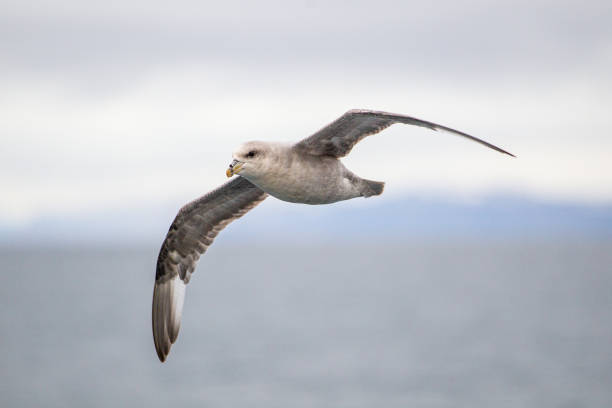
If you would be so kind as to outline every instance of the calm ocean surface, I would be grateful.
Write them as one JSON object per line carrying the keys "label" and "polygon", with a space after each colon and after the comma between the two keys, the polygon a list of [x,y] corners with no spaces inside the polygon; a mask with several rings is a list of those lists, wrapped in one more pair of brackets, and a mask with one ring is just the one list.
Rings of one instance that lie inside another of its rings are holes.
{"label": "calm ocean surface", "polygon": [[150,306],[157,248],[125,250],[95,249],[0,250],[0,407],[107,407],[111,406],[192,407],[612,407],[612,242],[557,243],[397,243],[372,247],[296,247],[214,245],[202,259],[187,291],[182,330],[166,364],[160,364],[154,351],[150,325]]}

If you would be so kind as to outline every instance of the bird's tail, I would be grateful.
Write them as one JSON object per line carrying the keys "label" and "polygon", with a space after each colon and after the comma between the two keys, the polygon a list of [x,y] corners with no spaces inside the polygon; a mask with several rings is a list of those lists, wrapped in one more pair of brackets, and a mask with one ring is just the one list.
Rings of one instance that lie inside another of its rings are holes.
{"label": "bird's tail", "polygon": [[385,184],[384,182],[374,181],[370,180],[362,179],[362,186],[361,193],[363,197],[367,197],[379,195],[383,192]]}

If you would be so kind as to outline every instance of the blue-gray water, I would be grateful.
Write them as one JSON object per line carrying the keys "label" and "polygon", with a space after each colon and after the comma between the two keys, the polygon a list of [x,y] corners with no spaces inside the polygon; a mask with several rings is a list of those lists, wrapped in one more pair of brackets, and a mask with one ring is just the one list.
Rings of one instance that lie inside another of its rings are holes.
{"label": "blue-gray water", "polygon": [[373,247],[257,246],[242,244],[232,249],[227,241],[214,247],[204,256],[188,288],[182,330],[166,364],[158,363],[151,338],[150,309],[156,248],[124,250],[95,249],[0,250],[0,407],[106,407],[110,406],[237,407],[604,407],[612,406],[612,244],[608,242],[448,242],[377,244]]}

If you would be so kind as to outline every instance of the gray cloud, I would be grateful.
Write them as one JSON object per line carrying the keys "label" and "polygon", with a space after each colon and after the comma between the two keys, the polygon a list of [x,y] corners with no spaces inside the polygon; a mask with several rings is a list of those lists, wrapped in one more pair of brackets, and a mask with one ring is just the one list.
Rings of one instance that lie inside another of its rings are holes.
{"label": "gray cloud", "polygon": [[115,9],[108,7],[89,8],[76,1],[54,2],[54,9],[14,9],[4,13],[1,24],[2,58],[12,69],[84,75],[88,76],[130,71],[133,76],[153,65],[223,60],[246,67],[265,65],[288,67],[293,65],[320,66],[340,66],[359,71],[361,66],[375,66],[391,72],[436,72],[441,75],[460,76],[520,76],[575,69],[609,57],[612,41],[612,9],[607,2],[572,3],[542,2],[496,2],[493,7],[487,2],[443,2],[428,6],[414,2],[349,2],[331,3],[303,2],[291,4],[280,2],[226,4],[189,2],[174,3],[161,7],[138,1],[127,3]]}
{"label": "gray cloud", "polygon": [[[391,129],[374,142],[364,141],[346,162],[356,172],[413,190],[484,191],[498,189],[536,196],[609,201],[612,87],[612,8],[605,2],[479,2],[254,2],[117,2],[41,1],[0,4],[0,110],[0,183],[10,200],[0,202],[0,219],[26,218],[42,213],[156,200],[170,196],[188,199],[219,183],[230,150],[244,139],[298,140],[350,108],[371,108],[402,112],[446,124],[488,139],[517,153],[521,161],[503,162],[449,137],[420,134],[414,129]],[[386,162],[371,159],[399,150],[410,152],[410,160]]]}

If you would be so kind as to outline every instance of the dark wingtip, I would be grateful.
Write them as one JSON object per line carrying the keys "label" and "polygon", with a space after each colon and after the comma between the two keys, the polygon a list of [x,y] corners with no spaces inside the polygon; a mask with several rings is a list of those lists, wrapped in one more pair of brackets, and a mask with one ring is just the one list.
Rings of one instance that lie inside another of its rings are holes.
{"label": "dark wingtip", "polygon": [[488,147],[501,153],[504,154],[508,155],[514,158],[516,158],[517,157],[513,154],[490,143],[486,142],[485,141],[466,134],[462,134],[465,136]]}
{"label": "dark wingtip", "polygon": [[514,158],[518,157],[507,151],[489,143],[484,141],[480,139],[475,138],[471,136],[467,136],[470,138],[486,146],[503,154],[509,155],[510,156]]}
{"label": "dark wingtip", "polygon": [[169,353],[169,348],[167,351],[162,348],[160,344],[159,346],[156,342],[155,344],[155,347],[157,356],[161,363],[164,363]]}

